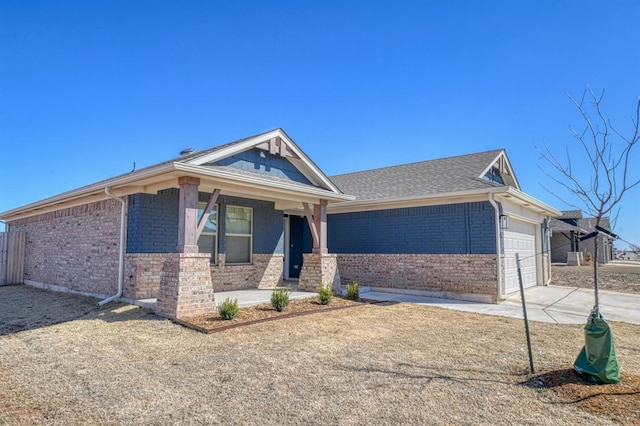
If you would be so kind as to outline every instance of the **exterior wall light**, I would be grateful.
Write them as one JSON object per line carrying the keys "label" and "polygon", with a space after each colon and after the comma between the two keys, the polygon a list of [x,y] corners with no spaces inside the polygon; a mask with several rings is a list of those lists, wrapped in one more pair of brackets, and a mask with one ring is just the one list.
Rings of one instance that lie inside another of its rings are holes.
{"label": "exterior wall light", "polygon": [[509,229],[509,223],[510,225],[509,216],[505,215],[500,215],[500,229],[504,230],[505,229]]}

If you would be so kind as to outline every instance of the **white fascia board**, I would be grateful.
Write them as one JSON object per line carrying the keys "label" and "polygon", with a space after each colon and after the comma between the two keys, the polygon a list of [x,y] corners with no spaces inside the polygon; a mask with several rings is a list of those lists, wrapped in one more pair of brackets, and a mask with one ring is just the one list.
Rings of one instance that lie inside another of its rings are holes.
{"label": "white fascia board", "polygon": [[229,146],[200,157],[188,161],[182,164],[201,165],[219,160],[233,155],[239,152],[242,152],[254,146],[271,139],[277,136],[281,137],[282,133],[277,129],[267,133],[261,134],[238,143],[235,143]]}
{"label": "white fascia board", "polygon": [[332,204],[328,206],[328,213],[332,214],[339,213],[346,213],[362,211],[382,210],[396,208],[405,208],[431,205],[452,204],[481,201],[486,201],[488,193],[505,192],[508,187],[498,187],[496,188],[490,188],[456,192],[442,193],[424,196],[410,197],[400,197],[376,200],[358,201],[352,201]]}
{"label": "white fascia board", "polygon": [[[114,188],[132,185],[143,180],[173,171],[174,169],[173,163],[168,163],[113,178],[83,187],[70,191],[13,209],[0,214],[0,219],[12,220],[21,217],[29,216],[42,213],[43,209],[53,206],[61,205],[63,209],[66,205],[78,205],[86,203],[86,197],[95,197],[88,202],[101,200],[109,197],[102,197],[105,187]],[[118,192],[114,192],[118,195],[125,195],[124,193]],[[134,185],[133,188],[138,188],[140,185]],[[28,213],[36,211],[31,214]]]}
{"label": "white fascia board", "polygon": [[312,182],[320,184],[338,195],[342,193],[310,159],[284,132],[279,129],[274,130],[251,138],[246,140],[195,159],[188,161],[184,164],[196,165],[200,166],[204,164],[214,162],[244,151],[269,140],[273,138],[278,137],[285,141],[287,148],[291,150],[302,162],[305,169],[303,174]]}
{"label": "white fascia board", "polygon": [[348,213],[362,211],[383,210],[397,208],[405,208],[423,206],[485,201],[487,200],[487,194],[492,193],[497,196],[503,197],[507,200],[515,201],[525,208],[532,209],[545,216],[552,217],[560,215],[559,211],[532,197],[512,187],[506,186],[500,187],[454,192],[435,194],[426,196],[410,197],[403,197],[375,200],[359,201],[357,200],[332,204],[328,206],[328,213],[332,214],[341,213]]}
{"label": "white fascia board", "polygon": [[333,202],[353,200],[353,196],[333,192],[322,188],[308,187],[303,187],[299,185],[287,182],[272,180],[267,177],[242,175],[219,169],[213,169],[209,167],[182,163],[174,163],[177,170],[186,172],[190,175],[218,180],[238,185],[254,188],[254,192],[258,194],[263,190],[276,191],[287,193],[313,197]]}
{"label": "white fascia board", "polygon": [[280,132],[280,137],[285,140],[288,146],[297,156],[308,170],[312,172],[314,179],[309,179],[318,182],[325,186],[325,187],[338,194],[342,194],[342,192],[313,162],[284,132]]}
{"label": "white fascia board", "polygon": [[478,177],[480,180],[484,177],[498,160],[501,156],[504,159],[509,170],[509,173],[512,177],[517,189],[519,190],[520,186],[514,171],[504,149],[491,161],[491,162],[481,173]]}
{"label": "white fascia board", "polygon": [[508,187],[507,190],[502,192],[500,196],[502,198],[510,200],[512,198],[518,200],[518,203],[526,207],[532,206],[537,209],[540,213],[545,215],[549,217],[559,217],[562,213],[558,210],[527,194],[512,187]]}

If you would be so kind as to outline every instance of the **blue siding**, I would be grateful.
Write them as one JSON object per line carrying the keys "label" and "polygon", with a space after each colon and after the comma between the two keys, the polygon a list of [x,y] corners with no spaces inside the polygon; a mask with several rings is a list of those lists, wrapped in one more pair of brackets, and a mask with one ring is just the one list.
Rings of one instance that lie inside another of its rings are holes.
{"label": "blue siding", "polygon": [[[257,149],[252,149],[218,161],[213,165],[223,166],[227,166],[243,170],[291,180],[297,182],[311,185],[311,183],[294,165],[285,158],[278,156],[269,154],[268,152]],[[264,159],[260,154],[264,154]]]}
{"label": "blue siding", "polygon": [[[282,254],[284,249],[284,243],[283,224],[284,216],[283,211],[275,210],[274,203],[237,197],[224,196],[220,196],[218,200],[219,210],[219,229],[220,235],[224,235],[225,231],[224,219],[227,205],[235,206],[248,207],[253,208],[253,253],[262,254]],[[224,238],[219,238],[219,253],[225,253],[225,243]],[[200,194],[201,197],[209,194]]]}
{"label": "blue siding", "polygon": [[331,253],[420,254],[492,254],[496,252],[494,210],[488,202],[479,202],[448,205],[382,210],[328,215],[328,248]]}
{"label": "blue siding", "polygon": [[[137,194],[129,196],[127,248],[127,253],[160,253],[175,252],[177,245],[179,193],[177,189],[164,191],[156,195],[148,194]],[[217,202],[219,206],[219,218],[224,218],[227,205],[249,207],[253,208],[253,253],[262,254],[283,253],[283,211],[275,210],[274,203],[236,197],[220,196]],[[219,220],[219,236],[225,235],[224,220]],[[219,253],[224,253],[225,247],[224,238],[219,238]],[[210,194],[200,193],[199,197],[200,201],[207,201]]]}
{"label": "blue siding", "polygon": [[167,253],[176,252],[178,231],[178,190],[167,190],[157,195],[149,194],[136,194],[129,196],[127,243],[127,253]]}

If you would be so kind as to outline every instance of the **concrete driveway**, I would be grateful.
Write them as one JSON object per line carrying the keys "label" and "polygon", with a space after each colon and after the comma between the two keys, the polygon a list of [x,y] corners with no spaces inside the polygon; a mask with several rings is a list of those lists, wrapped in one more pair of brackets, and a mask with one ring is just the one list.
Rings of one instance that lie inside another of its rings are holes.
{"label": "concrete driveway", "polygon": [[[549,286],[525,289],[525,297],[528,319],[533,321],[568,324],[584,324],[589,316],[594,303],[593,290],[570,287]],[[499,304],[488,304],[410,295],[404,294],[376,292],[372,291],[360,294],[361,296],[372,300],[414,303],[476,313],[523,319],[521,299],[519,292],[510,296],[506,301]],[[600,291],[600,305],[601,314],[608,320],[640,324],[640,295],[607,291]]]}

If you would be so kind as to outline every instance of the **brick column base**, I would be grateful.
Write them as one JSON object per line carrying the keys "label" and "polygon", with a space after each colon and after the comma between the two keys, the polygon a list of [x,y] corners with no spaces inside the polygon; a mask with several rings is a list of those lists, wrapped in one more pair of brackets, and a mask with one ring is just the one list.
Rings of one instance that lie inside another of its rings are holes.
{"label": "brick column base", "polygon": [[341,287],[340,275],[337,262],[337,256],[333,254],[305,253],[303,256],[303,263],[299,279],[298,289],[309,291],[317,291],[320,285],[330,285],[333,289],[334,294],[340,294],[340,285]]}
{"label": "brick column base", "polygon": [[158,315],[172,319],[176,319],[210,313],[215,310],[214,292],[211,279],[210,262],[209,264],[210,255],[205,253],[170,253],[164,255],[161,278],[155,310]]}

